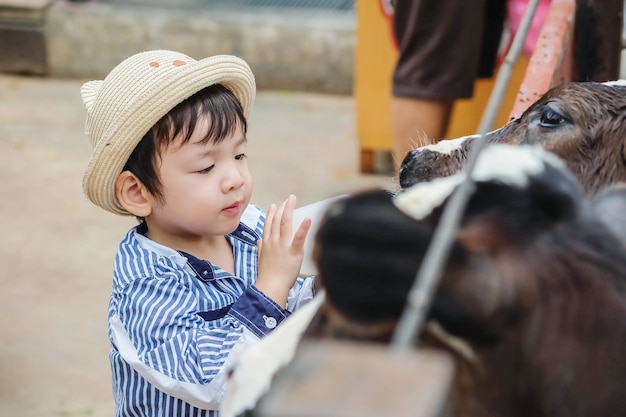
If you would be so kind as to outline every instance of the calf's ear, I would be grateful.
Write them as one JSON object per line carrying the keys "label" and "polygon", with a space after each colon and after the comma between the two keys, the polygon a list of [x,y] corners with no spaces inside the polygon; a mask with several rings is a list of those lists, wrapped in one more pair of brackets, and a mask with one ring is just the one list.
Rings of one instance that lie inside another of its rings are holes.
{"label": "calf's ear", "polygon": [[591,203],[592,212],[619,240],[626,248],[626,183],[618,183],[605,188],[592,198]]}

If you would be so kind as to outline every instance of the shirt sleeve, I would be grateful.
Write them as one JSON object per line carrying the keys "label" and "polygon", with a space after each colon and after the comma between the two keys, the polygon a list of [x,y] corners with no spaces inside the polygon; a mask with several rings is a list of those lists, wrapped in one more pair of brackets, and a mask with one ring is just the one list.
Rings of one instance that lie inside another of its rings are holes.
{"label": "shirt sleeve", "polygon": [[295,284],[289,292],[286,308],[289,312],[293,312],[312,300],[315,294],[314,284],[315,282],[315,278],[313,275],[312,277],[298,278]]}

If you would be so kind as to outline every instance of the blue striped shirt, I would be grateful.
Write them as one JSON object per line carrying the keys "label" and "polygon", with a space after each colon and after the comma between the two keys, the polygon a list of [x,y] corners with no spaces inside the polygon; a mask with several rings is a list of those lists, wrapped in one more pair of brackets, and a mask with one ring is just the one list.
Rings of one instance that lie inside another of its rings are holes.
{"label": "blue striped shirt", "polygon": [[235,276],[210,263],[159,244],[142,235],[136,227],[130,230],[120,244],[115,262],[113,285],[108,314],[110,339],[112,344],[110,357],[117,416],[217,416],[219,404],[223,396],[228,372],[240,352],[270,332],[286,318],[290,312],[313,297],[313,279],[299,279],[290,292],[285,310],[254,287],[257,275],[258,257],[256,242],[261,236],[265,215],[258,207],[250,205],[243,214],[239,227],[227,237],[232,245],[235,261]]}

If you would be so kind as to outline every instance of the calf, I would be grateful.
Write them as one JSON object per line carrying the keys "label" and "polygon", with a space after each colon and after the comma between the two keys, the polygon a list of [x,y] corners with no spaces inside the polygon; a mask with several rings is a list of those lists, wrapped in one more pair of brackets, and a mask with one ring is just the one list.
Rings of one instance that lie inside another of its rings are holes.
{"label": "calf", "polygon": [[[589,203],[577,181],[559,159],[537,147],[492,145],[479,157],[475,174],[475,184],[428,314],[431,323],[421,335],[422,343],[448,350],[457,358],[458,369],[453,388],[454,416],[492,417],[626,416],[626,251],[610,226],[610,219],[600,219],[596,212],[609,216],[617,211],[600,209],[603,204]],[[326,295],[324,304],[305,336],[388,341],[403,310],[408,293],[449,197],[463,179],[463,173],[414,186],[394,197],[386,191],[368,191],[340,201],[330,208],[317,234],[315,254]]]}
{"label": "calf", "polygon": [[[562,158],[581,184],[588,195],[593,195],[605,186],[620,181],[626,181],[626,83],[621,81],[606,83],[581,82],[565,84],[552,88],[533,104],[517,119],[513,120],[503,127],[487,134],[487,141],[491,143],[524,144],[539,144],[545,149]],[[414,150],[408,153],[401,165],[399,176],[401,188],[407,188],[414,184],[453,174],[462,169],[468,157],[470,148],[477,136],[470,136],[457,139],[446,140]]]}

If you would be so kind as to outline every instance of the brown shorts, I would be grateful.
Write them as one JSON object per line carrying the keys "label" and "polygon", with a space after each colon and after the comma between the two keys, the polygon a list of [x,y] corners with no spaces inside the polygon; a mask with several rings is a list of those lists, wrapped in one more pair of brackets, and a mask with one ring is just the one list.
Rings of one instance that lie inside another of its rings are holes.
{"label": "brown shorts", "polygon": [[501,37],[506,10],[506,1],[500,0],[395,0],[394,31],[399,51],[398,59],[393,75],[393,96],[440,100],[452,100],[472,97],[474,84],[477,78],[490,77],[493,73]]}

